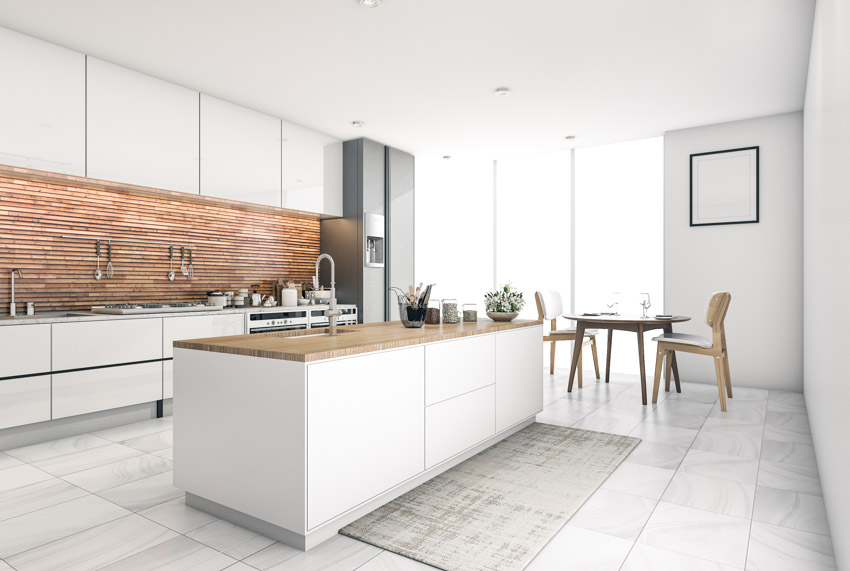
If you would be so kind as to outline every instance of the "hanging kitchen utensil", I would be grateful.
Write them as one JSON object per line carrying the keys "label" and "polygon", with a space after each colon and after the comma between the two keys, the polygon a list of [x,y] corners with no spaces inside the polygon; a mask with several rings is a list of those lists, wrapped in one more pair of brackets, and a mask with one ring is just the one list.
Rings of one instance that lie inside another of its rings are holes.
{"label": "hanging kitchen utensil", "polygon": [[191,280],[193,277],[194,271],[193,273],[192,256],[192,249],[190,246],[189,251],[189,259],[188,274],[188,278]]}
{"label": "hanging kitchen utensil", "polygon": [[189,274],[188,268],[186,267],[185,262],[185,246],[181,245],[181,272],[184,276],[188,276]]}
{"label": "hanging kitchen utensil", "polygon": [[106,269],[106,278],[113,278],[114,272],[111,255],[111,240],[108,243],[108,263]]}
{"label": "hanging kitchen utensil", "polygon": [[168,274],[168,277],[169,281],[174,281],[175,277],[175,274],[173,270],[173,245],[170,245],[170,270]]}
{"label": "hanging kitchen utensil", "polygon": [[102,273],[99,266],[100,256],[100,242],[98,239],[96,242],[97,265],[97,267],[94,273],[94,277],[96,280],[100,280],[102,276]]}

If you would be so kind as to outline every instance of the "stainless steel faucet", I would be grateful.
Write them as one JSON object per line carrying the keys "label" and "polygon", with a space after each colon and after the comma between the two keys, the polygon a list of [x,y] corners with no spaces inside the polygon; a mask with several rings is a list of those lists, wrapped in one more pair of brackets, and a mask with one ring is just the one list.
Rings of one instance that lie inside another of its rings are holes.
{"label": "stainless steel faucet", "polygon": [[326,313],[329,320],[329,335],[333,336],[337,334],[337,325],[336,320],[338,316],[343,315],[337,309],[335,290],[335,264],[333,258],[327,254],[321,254],[316,261],[316,274],[313,279],[314,290],[319,289],[319,272],[320,264],[323,259],[329,260],[331,265],[331,294],[329,302],[329,307]]}
{"label": "stainless steel faucet", "polygon": [[15,290],[15,273],[17,272],[18,275],[22,280],[23,278],[22,272],[18,269],[11,269],[11,289],[10,312],[10,316],[16,316]]}

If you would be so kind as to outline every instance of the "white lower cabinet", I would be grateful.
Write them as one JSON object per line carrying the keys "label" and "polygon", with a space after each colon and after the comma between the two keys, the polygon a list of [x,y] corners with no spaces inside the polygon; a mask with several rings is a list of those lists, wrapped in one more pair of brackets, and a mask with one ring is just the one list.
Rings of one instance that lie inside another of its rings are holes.
{"label": "white lower cabinet", "polygon": [[242,312],[237,314],[187,316],[163,318],[162,345],[162,358],[169,358],[173,356],[173,341],[182,340],[237,335],[245,334],[245,316]]}
{"label": "white lower cabinet", "polygon": [[424,470],[424,359],[423,346],[376,353],[308,365],[307,370],[307,467],[307,529],[311,529],[380,494]]}
{"label": "white lower cabinet", "polygon": [[163,399],[168,399],[173,398],[173,389],[174,367],[172,360],[162,361],[162,387]]}
{"label": "white lower cabinet", "polygon": [[53,375],[53,418],[60,418],[159,400],[163,398],[162,393],[162,378],[163,370],[161,361],[131,365],[119,366],[56,374]]}
{"label": "white lower cabinet", "polygon": [[0,429],[50,420],[51,416],[51,375],[41,375],[0,381]]}
{"label": "white lower cabinet", "polygon": [[425,460],[427,469],[479,443],[495,434],[495,386],[491,385],[425,408]]}
{"label": "white lower cabinet", "polygon": [[540,380],[540,356],[542,340],[542,327],[537,326],[517,329],[501,333],[496,336],[496,432],[502,431],[541,411],[543,407],[543,384]]}
{"label": "white lower cabinet", "polygon": [[162,358],[162,318],[135,319],[56,323],[52,325],[52,369],[56,371],[105,365],[128,363]]}
{"label": "white lower cabinet", "polygon": [[466,338],[430,344],[425,347],[426,371],[426,405],[431,405],[495,383],[496,351],[496,334],[473,336]]}
{"label": "white lower cabinet", "polygon": [[0,378],[30,374],[49,373],[51,369],[51,324],[33,324],[31,325],[17,325],[0,327],[0,347],[2,347],[2,357],[0,361]]}

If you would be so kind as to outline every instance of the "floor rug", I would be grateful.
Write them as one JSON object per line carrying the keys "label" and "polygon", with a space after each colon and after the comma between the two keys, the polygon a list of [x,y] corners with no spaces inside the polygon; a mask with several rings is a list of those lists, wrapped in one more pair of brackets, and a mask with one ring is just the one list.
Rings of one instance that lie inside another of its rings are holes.
{"label": "floor rug", "polygon": [[343,528],[340,533],[412,559],[449,571],[491,570],[508,571],[524,569],[578,509],[638,444],[641,439],[539,423],[535,423]]}

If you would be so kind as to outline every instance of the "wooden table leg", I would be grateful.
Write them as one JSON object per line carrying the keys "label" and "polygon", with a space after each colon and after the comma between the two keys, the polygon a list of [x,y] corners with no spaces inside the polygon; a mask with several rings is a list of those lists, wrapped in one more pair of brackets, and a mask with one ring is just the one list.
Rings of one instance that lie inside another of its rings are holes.
{"label": "wooden table leg", "polygon": [[644,357],[644,329],[642,324],[638,324],[637,330],[640,373],[642,397],[643,405],[647,405],[647,396],[646,379]]}
{"label": "wooden table leg", "polygon": [[583,338],[584,336],[585,326],[582,321],[577,321],[576,326],[576,334],[569,377],[568,388],[568,392],[572,391],[574,379],[580,355],[581,355]]}
{"label": "wooden table leg", "polygon": [[610,379],[610,373],[611,355],[613,335],[613,329],[608,329],[607,344],[606,370],[606,375],[605,382],[608,383]]}
{"label": "wooden table leg", "polygon": [[[681,393],[681,389],[679,375],[676,358],[676,351],[671,351],[669,356],[672,366],[673,375],[675,382],[677,393]],[[666,333],[672,333],[672,324],[666,324],[662,330]]]}

